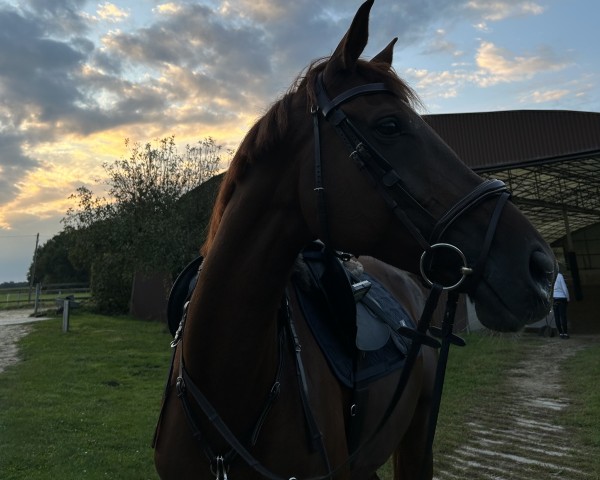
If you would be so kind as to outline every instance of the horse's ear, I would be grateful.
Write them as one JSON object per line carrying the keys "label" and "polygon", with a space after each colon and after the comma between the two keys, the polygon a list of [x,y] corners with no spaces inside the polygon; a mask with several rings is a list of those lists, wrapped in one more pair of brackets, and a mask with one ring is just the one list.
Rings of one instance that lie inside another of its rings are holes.
{"label": "horse's ear", "polygon": [[370,10],[375,0],[368,0],[361,5],[356,14],[349,29],[335,50],[328,62],[324,72],[325,79],[341,71],[350,72],[354,70],[357,61],[366,46],[368,39],[368,26]]}
{"label": "horse's ear", "polygon": [[371,59],[371,62],[375,62],[384,63],[391,66],[393,61],[393,52],[394,46],[398,39],[397,36],[379,53]]}

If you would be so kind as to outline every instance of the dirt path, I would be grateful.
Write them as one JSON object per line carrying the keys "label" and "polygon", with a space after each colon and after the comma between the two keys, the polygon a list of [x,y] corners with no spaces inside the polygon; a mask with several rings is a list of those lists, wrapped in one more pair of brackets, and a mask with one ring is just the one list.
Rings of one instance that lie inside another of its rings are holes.
{"label": "dirt path", "polygon": [[596,338],[572,337],[569,341],[551,337],[542,345],[531,348],[526,359],[514,367],[507,375],[508,393],[501,398],[482,398],[469,423],[470,432],[462,448],[443,459],[443,464],[453,466],[435,475],[437,480],[467,479],[472,480],[486,479],[501,480],[509,479],[544,480],[550,479],[573,480],[592,479],[585,471],[586,459],[574,443],[570,434],[554,420],[560,411],[569,407],[571,400],[559,382],[559,370],[561,363]]}
{"label": "dirt path", "polygon": [[0,374],[9,366],[18,361],[18,352],[17,343],[21,338],[29,333],[31,323],[36,321],[47,320],[47,317],[31,317],[31,311],[27,310],[12,310],[4,311],[0,310]]}

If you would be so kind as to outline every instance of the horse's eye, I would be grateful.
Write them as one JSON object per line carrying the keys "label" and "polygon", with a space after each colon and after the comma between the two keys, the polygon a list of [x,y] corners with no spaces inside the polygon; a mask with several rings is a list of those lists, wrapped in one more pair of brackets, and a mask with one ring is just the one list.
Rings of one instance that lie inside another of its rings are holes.
{"label": "horse's eye", "polygon": [[385,118],[376,125],[376,131],[382,135],[389,136],[394,136],[400,134],[401,130],[399,122],[393,118]]}

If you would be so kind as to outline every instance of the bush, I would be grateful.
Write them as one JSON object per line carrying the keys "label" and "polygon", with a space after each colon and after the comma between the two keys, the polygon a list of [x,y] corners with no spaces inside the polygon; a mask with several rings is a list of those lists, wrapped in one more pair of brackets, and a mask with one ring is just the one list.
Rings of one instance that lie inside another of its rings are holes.
{"label": "bush", "polygon": [[131,271],[123,267],[123,259],[118,255],[110,253],[106,253],[102,255],[102,260],[94,262],[92,269],[91,282],[90,287],[93,294],[94,309],[100,313],[107,314],[114,314],[127,313],[129,308],[132,280],[133,279]]}

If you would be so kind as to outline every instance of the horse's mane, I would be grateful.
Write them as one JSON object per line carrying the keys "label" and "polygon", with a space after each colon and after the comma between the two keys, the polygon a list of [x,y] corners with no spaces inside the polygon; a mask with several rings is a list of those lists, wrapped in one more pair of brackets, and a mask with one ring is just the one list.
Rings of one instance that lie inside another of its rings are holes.
{"label": "horse's mane", "polygon": [[[312,62],[305,72],[301,73],[292,84],[288,91],[270,107],[268,111],[258,120],[247,133],[239,147],[221,184],[215,203],[209,224],[206,240],[201,249],[202,255],[206,256],[211,247],[226,207],[234,192],[236,184],[242,180],[247,166],[257,161],[278,145],[283,140],[288,129],[289,120],[293,97],[298,93],[304,91],[307,109],[316,103],[316,97],[314,89],[315,79],[318,74],[323,71],[327,63],[328,57]],[[382,82],[411,108],[423,105],[412,88],[398,76],[389,64],[381,62],[370,62],[359,60],[357,64],[357,71],[369,82]]]}

